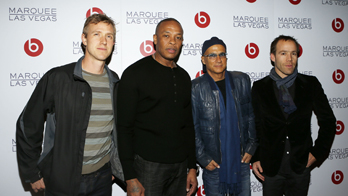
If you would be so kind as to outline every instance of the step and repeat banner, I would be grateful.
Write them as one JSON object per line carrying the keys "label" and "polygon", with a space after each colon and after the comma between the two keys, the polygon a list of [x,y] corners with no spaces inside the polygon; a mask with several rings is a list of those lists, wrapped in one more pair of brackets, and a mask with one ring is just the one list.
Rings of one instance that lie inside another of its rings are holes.
{"label": "step and repeat banner", "polygon": [[[0,20],[2,27],[0,33],[2,38],[0,83],[2,94],[0,98],[1,107],[0,150],[2,159],[1,164],[0,195],[31,195],[23,187],[18,172],[16,157],[15,125],[18,117],[28,100],[37,83],[46,71],[54,67],[77,61],[84,54],[80,48],[82,28],[86,17],[95,13],[104,13],[115,19],[117,29],[115,49],[109,66],[121,76],[124,69],[134,62],[155,52],[152,41],[156,25],[160,20],[170,17],[176,18],[182,24],[184,31],[184,42],[178,64],[188,71],[192,79],[202,74],[200,60],[202,43],[213,36],[223,39],[227,45],[228,61],[228,70],[239,70],[247,73],[253,82],[267,76],[272,68],[269,56],[270,44],[274,38],[281,34],[294,36],[302,46],[298,66],[301,73],[315,76],[320,80],[337,119],[337,130],[335,140],[327,160],[318,168],[313,169],[309,192],[310,196],[326,195],[335,196],[347,195],[348,189],[348,131],[344,130],[348,122],[348,101],[347,80],[345,76],[348,72],[348,0],[208,0],[178,0],[174,1],[164,0],[105,0],[101,1],[81,0],[71,1],[65,0],[55,1],[33,0],[35,1],[14,0],[0,2]],[[251,174],[251,190],[253,196],[262,196],[262,184]],[[318,125],[314,114],[312,121],[312,137],[317,138]],[[205,196],[200,170],[198,196]],[[114,184],[113,195],[127,195],[118,186]]]}

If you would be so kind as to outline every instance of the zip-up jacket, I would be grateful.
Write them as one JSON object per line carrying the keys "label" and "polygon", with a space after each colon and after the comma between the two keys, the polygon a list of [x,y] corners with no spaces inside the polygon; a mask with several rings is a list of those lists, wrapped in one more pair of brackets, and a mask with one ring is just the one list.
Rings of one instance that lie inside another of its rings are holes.
{"label": "zip-up jacket", "polygon": [[[195,130],[196,152],[196,157],[199,164],[203,167],[205,167],[213,160],[219,164],[221,163],[220,128],[220,121],[219,90],[212,90],[211,86],[209,82],[207,73],[195,79],[192,82],[191,96],[192,100],[192,110]],[[241,151],[241,158],[246,153],[253,155],[257,147],[254,117],[251,101],[251,93],[250,89],[251,87],[249,75],[239,72],[233,71],[228,73],[232,79],[231,82],[232,94],[235,100],[235,105],[238,118],[238,126],[240,131]]]}
{"label": "zip-up jacket", "polygon": [[[16,138],[18,166],[23,180],[28,183],[33,183],[43,177],[46,188],[45,195],[73,196],[78,195],[82,170],[82,166],[87,128],[91,111],[92,97],[92,90],[88,83],[82,78],[82,59],[85,57],[81,57],[78,62],[69,64],[51,69],[41,78],[19,118],[17,122]],[[114,110],[114,128],[112,132],[112,138],[113,142],[110,157],[111,166],[113,175],[123,181],[123,174],[117,151],[116,114]],[[114,91],[116,90],[119,79],[116,73],[105,66],[110,82],[110,92],[113,104],[116,103]]]}

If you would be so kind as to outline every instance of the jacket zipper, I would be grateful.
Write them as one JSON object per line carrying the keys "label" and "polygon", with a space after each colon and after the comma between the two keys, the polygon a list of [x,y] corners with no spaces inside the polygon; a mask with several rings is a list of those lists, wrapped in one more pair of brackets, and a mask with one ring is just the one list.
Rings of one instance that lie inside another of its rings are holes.
{"label": "jacket zipper", "polygon": [[235,100],[235,104],[234,104],[237,115],[238,121],[237,126],[238,124],[238,128],[240,132],[240,143],[241,153],[240,151],[241,155],[241,158],[243,158],[243,153],[244,155],[243,151],[244,151],[242,143],[243,142],[242,139],[242,132],[240,128],[240,122],[239,124],[240,120],[239,115],[238,116],[237,108],[236,103],[237,105],[237,99],[235,95],[234,97],[233,90],[231,90],[231,92]]}

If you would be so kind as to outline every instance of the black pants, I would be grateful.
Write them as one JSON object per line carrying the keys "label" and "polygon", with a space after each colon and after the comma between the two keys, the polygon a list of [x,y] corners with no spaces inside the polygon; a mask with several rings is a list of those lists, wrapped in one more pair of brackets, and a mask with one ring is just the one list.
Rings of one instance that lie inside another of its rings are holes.
{"label": "black pants", "polygon": [[187,165],[187,161],[182,162],[180,163],[168,164],[152,162],[145,160],[138,155],[135,155],[134,167],[137,174],[137,178],[142,185],[145,189],[145,196],[185,196],[186,194]]}
{"label": "black pants", "polygon": [[281,175],[277,174],[277,175],[273,177],[269,177],[264,175],[265,179],[263,183],[263,195],[266,196],[283,196],[284,193],[285,195],[286,196],[307,196],[308,192],[309,185],[310,179],[310,168],[306,168],[303,173],[304,174],[297,174],[293,172],[289,174],[285,175]]}

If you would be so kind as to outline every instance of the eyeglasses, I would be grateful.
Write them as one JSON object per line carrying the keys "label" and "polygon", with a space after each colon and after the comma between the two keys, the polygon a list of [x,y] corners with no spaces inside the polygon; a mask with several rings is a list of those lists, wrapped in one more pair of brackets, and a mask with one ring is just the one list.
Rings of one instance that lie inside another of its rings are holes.
{"label": "eyeglasses", "polygon": [[227,53],[222,53],[218,54],[213,53],[206,55],[204,55],[202,56],[207,57],[211,60],[216,60],[217,56],[221,57],[219,58],[221,59],[225,59],[227,57]]}

